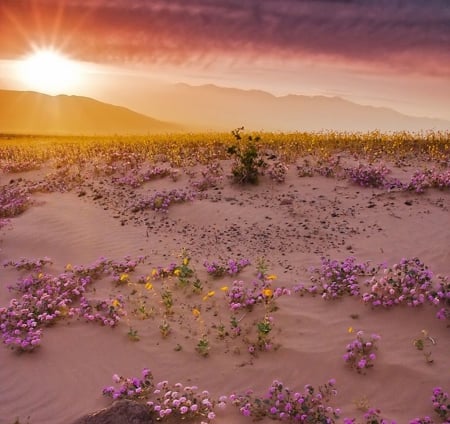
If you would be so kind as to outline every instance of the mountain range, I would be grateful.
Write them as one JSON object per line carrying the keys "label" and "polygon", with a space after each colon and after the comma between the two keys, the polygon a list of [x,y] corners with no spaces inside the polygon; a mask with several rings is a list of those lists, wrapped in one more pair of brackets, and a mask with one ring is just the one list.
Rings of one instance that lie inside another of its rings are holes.
{"label": "mountain range", "polygon": [[192,86],[185,84],[161,85],[156,88],[143,89],[139,96],[135,96],[133,106],[139,113],[124,107],[98,101],[87,97],[62,95],[52,96],[34,92],[0,90],[0,132],[17,133],[89,134],[140,134],[185,131],[201,131],[205,130],[226,131],[242,126],[249,130],[282,131],[320,131],[325,130],[348,131],[369,131],[373,130],[390,131],[450,130],[450,121],[405,115],[388,108],[361,105],[336,97],[291,95],[278,97],[263,91],[217,87],[213,85]]}
{"label": "mountain range", "polygon": [[33,92],[25,92],[5,90],[0,90],[0,132],[7,133],[46,134],[132,134],[174,132],[184,129],[179,125],[154,119],[126,108],[105,103],[87,97],[62,95],[54,96]]}

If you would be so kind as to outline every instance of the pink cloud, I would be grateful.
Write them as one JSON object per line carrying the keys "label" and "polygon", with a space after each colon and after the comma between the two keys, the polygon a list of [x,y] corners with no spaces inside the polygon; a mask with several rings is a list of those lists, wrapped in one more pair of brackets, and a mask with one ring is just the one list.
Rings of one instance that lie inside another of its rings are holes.
{"label": "pink cloud", "polygon": [[297,1],[291,0],[195,0],[188,2],[181,0],[166,1],[122,0],[5,0],[0,10],[0,56],[17,54],[29,48],[29,43],[58,45],[81,59],[110,63],[141,62],[176,64],[195,63],[203,65],[225,55],[244,59],[252,58],[335,61],[352,66],[393,71],[445,76],[450,74],[450,8],[446,0],[382,0],[375,2],[336,0]]}

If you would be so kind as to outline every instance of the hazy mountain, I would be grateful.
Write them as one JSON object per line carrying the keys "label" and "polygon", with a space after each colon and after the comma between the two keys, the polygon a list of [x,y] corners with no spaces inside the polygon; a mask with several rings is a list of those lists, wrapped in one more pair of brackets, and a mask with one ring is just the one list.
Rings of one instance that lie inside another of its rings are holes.
{"label": "hazy mountain", "polygon": [[249,130],[284,131],[313,131],[328,130],[351,131],[366,131],[370,130],[393,131],[405,130],[414,131],[430,129],[441,130],[450,130],[450,121],[427,118],[411,117],[387,108],[360,105],[337,97],[290,95],[281,97],[277,97],[263,91],[223,88],[212,85],[192,86],[185,84],[176,84],[151,90],[136,100],[135,107],[142,112],[161,119],[174,121],[197,128],[221,130],[229,130],[242,125]]}
{"label": "hazy mountain", "polygon": [[182,127],[178,125],[160,121],[132,111],[126,108],[100,102],[86,97],[60,95],[56,97],[34,92],[28,92],[0,90],[0,132],[46,134],[105,134],[124,133],[133,134],[180,131]]}
{"label": "hazy mountain", "polygon": [[243,125],[247,130],[288,131],[315,131],[326,130],[349,131],[368,131],[372,130],[389,131],[450,130],[450,121],[436,119],[407,116],[390,109],[356,104],[338,97],[292,95],[277,97],[264,91],[223,88],[212,85],[192,86],[185,84],[176,84],[153,87],[141,87],[139,93],[124,89],[116,93],[109,93],[107,101],[130,106],[141,113],[86,97],[61,95],[53,96],[32,92],[0,90],[0,132],[70,134],[135,134],[179,131],[184,130],[230,130]]}

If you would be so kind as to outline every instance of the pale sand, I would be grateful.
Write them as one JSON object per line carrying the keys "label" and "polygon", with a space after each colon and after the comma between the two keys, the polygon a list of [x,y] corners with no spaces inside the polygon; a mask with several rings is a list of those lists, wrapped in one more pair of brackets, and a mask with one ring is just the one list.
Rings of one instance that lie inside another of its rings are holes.
{"label": "pale sand", "polygon": [[[125,320],[113,329],[74,320],[60,322],[44,331],[42,346],[35,352],[18,355],[0,345],[0,424],[12,424],[17,416],[21,423],[40,424],[69,423],[84,414],[107,406],[111,401],[101,395],[102,387],[111,384],[112,373],[136,377],[144,367],[149,367],[157,380],[195,384],[217,396],[251,389],[262,395],[274,379],[279,379],[292,389],[301,390],[305,384],[319,385],[335,377],[339,394],[331,404],[342,409],[342,417],[362,417],[354,402],[367,396],[370,406],[380,408],[384,417],[405,423],[417,416],[433,415],[430,399],[433,387],[441,386],[448,391],[450,339],[447,323],[435,318],[436,309],[428,305],[417,308],[399,307],[389,310],[374,310],[354,298],[331,301],[293,294],[279,299],[275,319],[274,342],[280,345],[277,351],[263,352],[253,359],[237,340],[222,341],[211,338],[212,347],[208,358],[202,358],[195,350],[199,330],[190,312],[192,306],[201,302],[196,297],[184,298],[180,291],[171,336],[162,340],[159,331],[160,317],[139,321],[129,316],[141,339],[134,343],[127,338],[128,325]],[[321,255],[340,260],[352,254],[359,261],[397,263],[403,257],[419,257],[436,274],[450,275],[450,193],[431,189],[420,195],[412,193],[387,193],[382,190],[358,187],[347,181],[317,177],[298,178],[292,166],[286,183],[280,185],[264,180],[256,187],[233,186],[226,180],[221,190],[209,190],[207,199],[171,206],[166,220],[153,211],[135,213],[125,212],[127,187],[122,198],[103,185],[103,199],[93,202],[91,194],[79,198],[76,193],[33,194],[36,204],[11,222],[13,226],[0,234],[0,260],[49,256],[54,262],[49,269],[56,274],[62,271],[67,263],[88,265],[101,256],[119,260],[126,255],[148,255],[149,264],[139,266],[134,276],[149,273],[152,267],[172,263],[183,246],[191,252],[192,264],[201,280],[211,282],[205,287],[218,291],[211,301],[222,316],[226,316],[226,307],[220,287],[231,284],[234,278],[227,277],[217,280],[207,277],[202,265],[205,259],[248,257],[253,263],[235,278],[250,282],[254,279],[256,258],[265,257],[270,265],[270,272],[279,276],[274,285],[291,287],[298,282],[308,282],[310,265],[319,266]],[[375,367],[362,376],[347,367],[342,358],[346,346],[354,337],[346,331],[350,327],[381,334]],[[433,365],[426,364],[424,357],[412,344],[425,328],[438,343],[432,347]],[[5,306],[12,295],[6,288],[22,273],[1,268],[0,305]],[[189,179],[184,173],[177,182],[165,179],[150,182],[136,192],[152,191],[157,187],[186,187]],[[116,287],[109,278],[96,283],[96,296],[107,298],[130,289]],[[231,406],[218,413],[217,424],[250,422]],[[12,175],[1,175],[0,184],[6,184]],[[178,343],[184,348],[180,351],[173,350]],[[211,313],[207,320],[210,325],[214,318]],[[288,197],[292,204],[281,204]],[[357,314],[360,318],[352,319],[349,314]],[[240,354],[233,352],[238,345]]]}

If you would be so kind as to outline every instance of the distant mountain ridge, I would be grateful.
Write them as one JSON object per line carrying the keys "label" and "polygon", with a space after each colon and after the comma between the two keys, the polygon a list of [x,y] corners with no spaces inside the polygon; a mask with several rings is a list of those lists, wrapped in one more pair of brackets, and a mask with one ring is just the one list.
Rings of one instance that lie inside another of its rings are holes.
{"label": "distant mountain ridge", "polygon": [[437,130],[450,131],[450,121],[408,116],[388,108],[360,105],[338,97],[289,95],[278,97],[263,91],[220,87],[213,85],[194,86],[180,83],[149,88],[143,86],[138,93],[129,93],[124,89],[120,102],[114,97],[115,93],[109,93],[108,102],[130,105],[140,113],[127,108],[103,102],[87,97],[62,95],[52,96],[35,92],[0,90],[0,132],[9,133],[44,134],[83,134],[87,135],[122,134],[141,134],[212,130],[217,131],[227,131],[242,126],[249,130],[294,132],[299,131],[408,131]]}
{"label": "distant mountain ridge", "polygon": [[138,113],[126,108],[105,103],[87,97],[62,95],[54,96],[28,91],[23,91],[0,90],[0,131],[8,133],[49,134],[84,134],[88,135],[99,134],[139,134],[169,132],[179,131],[183,129],[180,125],[164,122]]}
{"label": "distant mountain ridge", "polygon": [[366,106],[351,102],[338,97],[291,95],[278,97],[263,91],[220,87],[212,84],[197,86],[180,83],[152,91],[140,104],[139,108],[144,113],[164,119],[169,119],[187,125],[216,130],[227,130],[243,125],[248,130],[282,131],[317,131],[326,130],[349,131],[368,131],[375,130],[388,131],[450,130],[450,121],[423,117],[414,117],[402,114],[392,109],[382,107]]}

